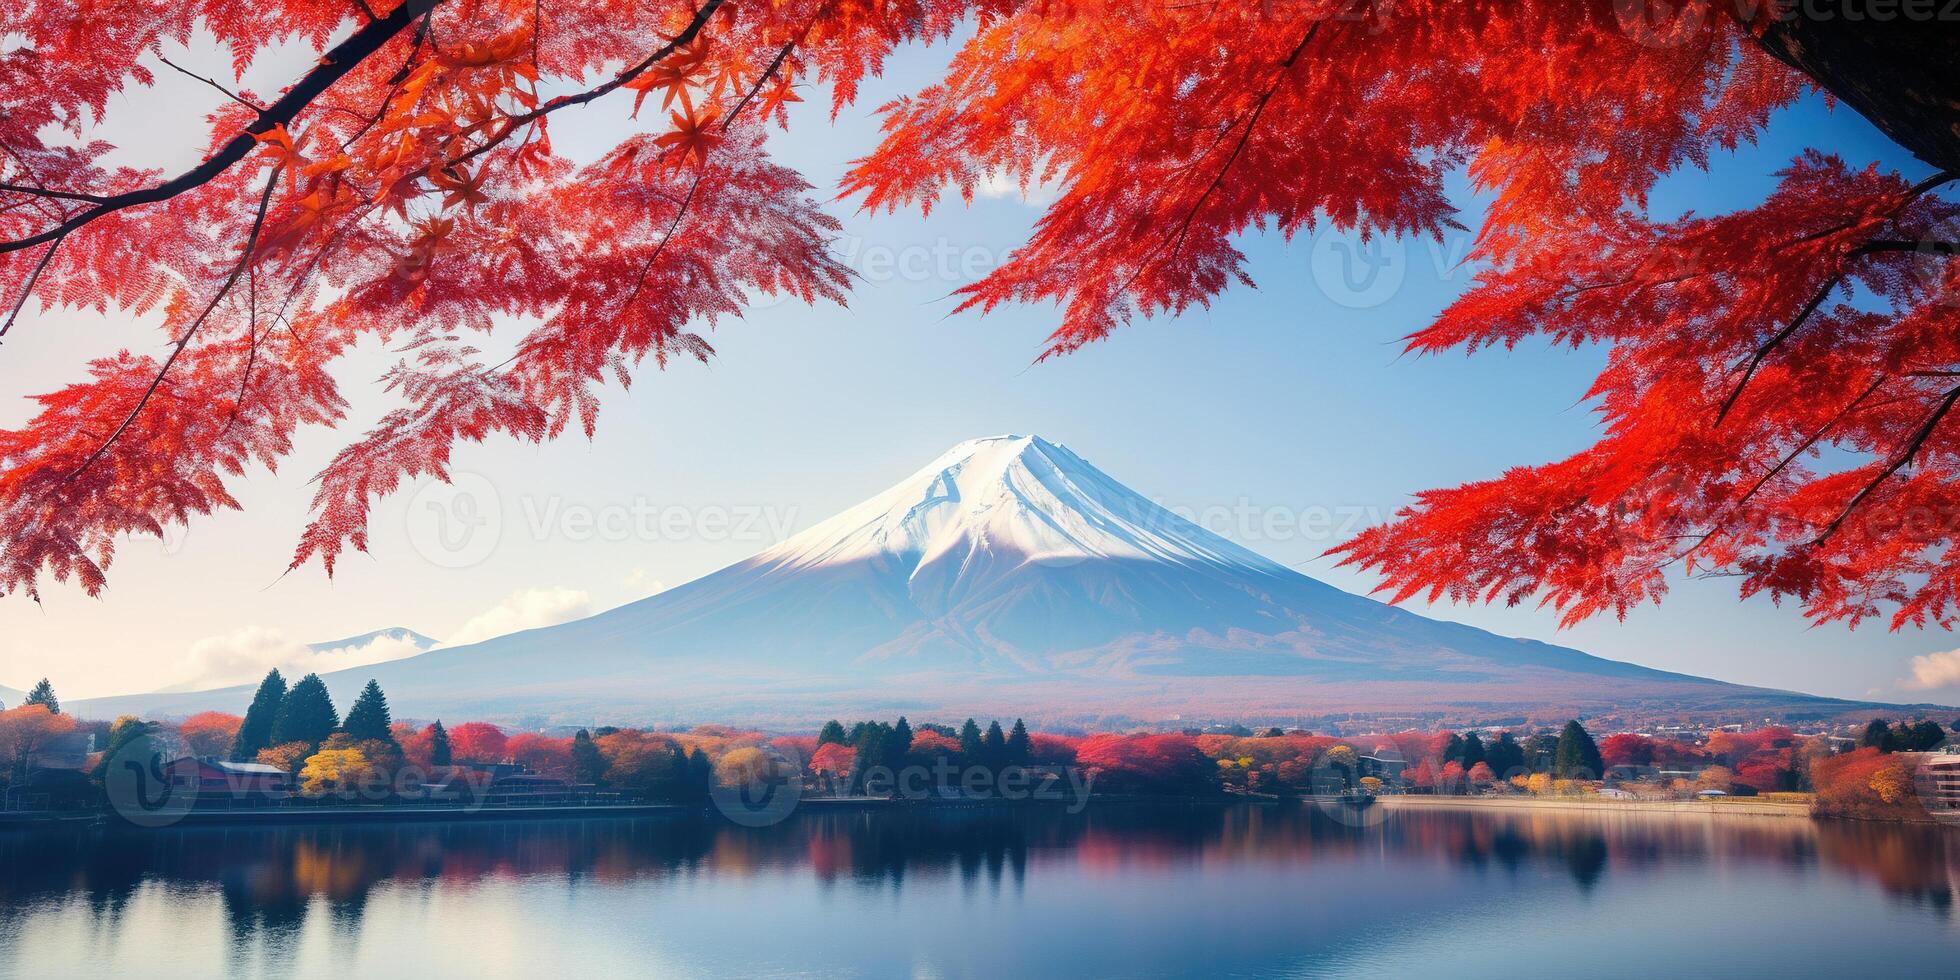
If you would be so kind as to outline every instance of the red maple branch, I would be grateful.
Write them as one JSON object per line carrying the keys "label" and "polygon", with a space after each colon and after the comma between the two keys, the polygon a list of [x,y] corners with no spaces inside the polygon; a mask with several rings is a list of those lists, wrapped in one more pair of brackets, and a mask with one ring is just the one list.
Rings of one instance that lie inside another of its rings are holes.
{"label": "red maple branch", "polygon": [[153,187],[102,197],[95,206],[78,213],[41,232],[20,239],[0,243],[0,255],[55,241],[101,217],[126,208],[166,201],[213,180],[251,152],[259,136],[288,123],[332,85],[382,47],[408,25],[444,0],[406,0],[386,16],[370,21],[324,55],[318,65],[210,157],[192,169]]}

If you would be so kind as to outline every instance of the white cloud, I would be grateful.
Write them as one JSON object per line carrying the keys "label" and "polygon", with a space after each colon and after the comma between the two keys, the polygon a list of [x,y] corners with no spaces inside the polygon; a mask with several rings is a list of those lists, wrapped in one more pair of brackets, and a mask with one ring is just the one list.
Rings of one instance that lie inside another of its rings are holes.
{"label": "white cloud", "polygon": [[525,630],[554,625],[589,616],[593,610],[588,592],[558,587],[547,588],[523,590],[513,593],[496,606],[474,617],[449,636],[442,646],[455,647]]}
{"label": "white cloud", "polygon": [[227,633],[194,641],[180,665],[178,675],[185,678],[169,690],[197,690],[256,682],[269,670],[277,668],[291,680],[307,673],[322,673],[401,659],[420,652],[411,639],[379,635],[368,642],[314,652],[304,643],[292,639],[279,629],[246,625]]}
{"label": "white cloud", "polygon": [[1960,686],[1960,649],[1956,649],[1914,657],[1910,663],[1912,676],[1900,682],[1903,688],[1914,690],[1926,690],[1956,686]]}
{"label": "white cloud", "polygon": [[1033,207],[1044,207],[1055,202],[1060,195],[1059,181],[1033,184],[1024,192],[1017,178],[1004,172],[994,171],[988,173],[976,186],[976,193],[981,197],[997,199],[1019,199]]}
{"label": "white cloud", "polygon": [[643,568],[635,566],[622,582],[623,587],[636,599],[653,595],[666,590],[667,586],[662,580],[654,577]]}

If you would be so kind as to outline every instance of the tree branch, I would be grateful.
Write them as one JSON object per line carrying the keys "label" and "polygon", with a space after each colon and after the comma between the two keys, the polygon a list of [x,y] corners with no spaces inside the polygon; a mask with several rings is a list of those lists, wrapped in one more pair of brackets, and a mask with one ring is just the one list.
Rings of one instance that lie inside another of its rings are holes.
{"label": "tree branch", "polygon": [[1260,95],[1246,121],[1239,138],[1222,166],[1185,216],[1171,242],[1171,249],[1165,261],[1174,260],[1181,250],[1191,225],[1211,196],[1221,188],[1224,180],[1245,148],[1263,112],[1324,22],[1316,20],[1284,60],[1272,84]]}
{"label": "tree branch", "polygon": [[[762,88],[779,70],[782,65],[798,44],[800,38],[788,42],[780,49],[762,74],[724,118],[719,126],[724,132],[729,128],[737,117],[750,103]],[[805,36],[810,28],[806,27]]]}
{"label": "tree branch", "polygon": [[262,114],[266,112],[266,108],[258,105],[229,90],[211,78],[195,74],[173,62],[159,52],[155,56],[165,65],[188,77],[201,82],[225,95],[232,100]]}
{"label": "tree branch", "polygon": [[63,483],[71,481],[99,460],[134,422],[161,385],[170,369],[255,257],[254,253],[282,167],[274,166],[268,176],[251,229],[240,256],[227,277],[207,305],[187,327],[139,400],[113,432],[75,469],[64,478]]}
{"label": "tree branch", "polygon": [[[1846,277],[1847,273],[1841,269],[1829,277],[1789,324],[1755,350],[1747,363],[1743,376],[1721,406],[1716,421],[1719,428],[1766,357],[1780,346],[1806,322]],[[1846,260],[1880,253],[1913,252],[1952,256],[1960,254],[1960,242],[1936,240],[1912,240],[1878,239],[1860,245],[1845,254]]]}
{"label": "tree branch", "polygon": [[1960,385],[1948,390],[1900,452],[1868,483],[1856,494],[1841,512],[1811,544],[1814,548],[1836,533],[1842,524],[1859,505],[1887,479],[1911,462],[1942,420],[1960,400]]}
{"label": "tree branch", "polygon": [[62,200],[70,200],[91,203],[105,203],[109,198],[91,194],[52,190],[47,188],[0,182],[0,192],[9,192]]}
{"label": "tree branch", "polygon": [[57,241],[50,244],[28,276],[4,323],[0,323],[0,337],[4,337],[16,321],[32,293],[40,277],[50,262],[61,242]]}
{"label": "tree branch", "polygon": [[497,146],[518,130],[560,109],[587,103],[604,96],[637,78],[653,66],[696,38],[725,0],[708,0],[698,10],[682,32],[641,61],[602,85],[574,95],[558,96],[531,110],[512,116],[498,133],[460,156],[447,161],[445,166],[454,166],[465,163]]}
{"label": "tree branch", "polygon": [[0,255],[54,241],[101,217],[126,208],[165,201],[211,181],[247,155],[256,144],[255,138],[291,121],[316,98],[405,28],[444,0],[405,0],[385,17],[368,22],[321,58],[318,65],[215,153],[193,169],[154,187],[104,197],[97,205],[68,218],[42,232],[14,241],[0,242]]}

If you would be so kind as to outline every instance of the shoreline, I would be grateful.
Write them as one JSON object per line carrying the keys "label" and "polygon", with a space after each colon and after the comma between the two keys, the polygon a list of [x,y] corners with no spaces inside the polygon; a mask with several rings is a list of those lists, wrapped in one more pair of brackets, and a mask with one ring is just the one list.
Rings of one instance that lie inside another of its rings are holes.
{"label": "shoreline", "polygon": [[1503,809],[1566,812],[1756,816],[1813,819],[1807,804],[1743,800],[1716,802],[1694,801],[1613,801],[1579,798],[1563,798],[1383,795],[1376,797],[1376,804],[1392,809],[1411,810],[1476,810]]}

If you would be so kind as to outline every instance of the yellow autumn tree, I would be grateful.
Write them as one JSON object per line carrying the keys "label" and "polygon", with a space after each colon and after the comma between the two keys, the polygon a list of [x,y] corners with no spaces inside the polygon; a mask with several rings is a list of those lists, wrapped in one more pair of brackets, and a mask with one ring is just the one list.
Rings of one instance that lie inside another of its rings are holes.
{"label": "yellow autumn tree", "polygon": [[1915,795],[1911,775],[1902,765],[1887,765],[1872,773],[1868,781],[1868,785],[1881,801],[1889,805],[1900,804]]}
{"label": "yellow autumn tree", "polygon": [[776,775],[776,759],[762,750],[753,746],[738,748],[728,751],[716,765],[716,774],[722,785],[728,787],[739,787],[768,781]]}
{"label": "yellow autumn tree", "polygon": [[299,776],[302,794],[315,797],[351,791],[374,775],[373,765],[359,750],[351,748],[333,748],[323,750],[308,758]]}
{"label": "yellow autumn tree", "polygon": [[303,742],[292,742],[265,748],[258,753],[255,760],[260,764],[272,766],[286,772],[296,772],[305,761],[310,751],[310,746]]}
{"label": "yellow autumn tree", "polygon": [[1732,771],[1725,767],[1719,766],[1708,766],[1697,774],[1695,784],[1697,789],[1703,791],[1712,790],[1716,791],[1727,792],[1732,788],[1734,780]]}

